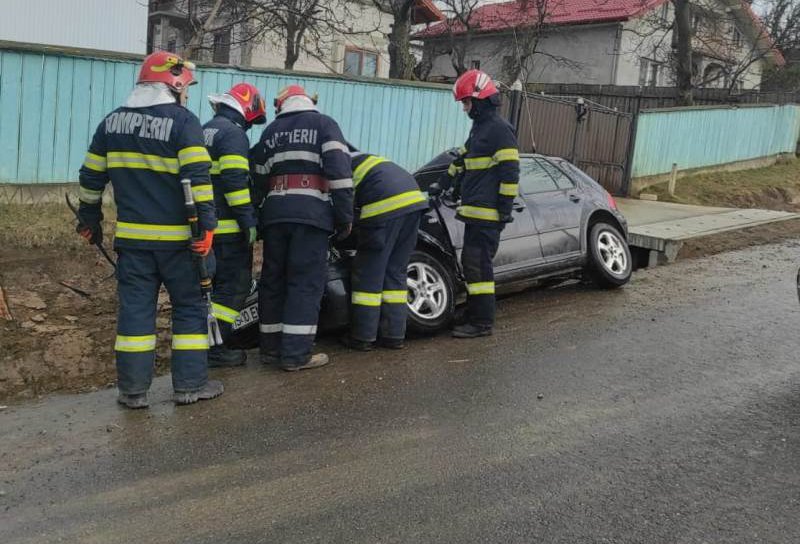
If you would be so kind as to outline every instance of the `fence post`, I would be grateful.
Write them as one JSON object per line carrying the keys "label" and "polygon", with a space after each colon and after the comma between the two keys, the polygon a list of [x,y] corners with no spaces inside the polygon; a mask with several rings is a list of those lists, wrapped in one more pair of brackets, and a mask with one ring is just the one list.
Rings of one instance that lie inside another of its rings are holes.
{"label": "fence post", "polygon": [[670,196],[674,196],[676,188],[677,167],[677,163],[673,163],[672,166],[670,178],[668,184],[668,192]]}
{"label": "fence post", "polygon": [[515,134],[518,134],[520,118],[523,100],[522,97],[522,91],[523,87],[521,82],[518,78],[510,87],[511,93],[511,99],[509,111],[509,117],[508,121],[512,126]]}

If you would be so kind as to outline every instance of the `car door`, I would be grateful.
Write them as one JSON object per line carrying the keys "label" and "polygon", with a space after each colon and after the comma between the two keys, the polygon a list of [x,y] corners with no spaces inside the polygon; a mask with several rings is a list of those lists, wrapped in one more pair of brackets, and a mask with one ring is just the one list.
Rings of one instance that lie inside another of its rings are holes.
{"label": "car door", "polygon": [[553,164],[543,158],[537,158],[522,164],[521,181],[521,191],[532,216],[539,235],[543,256],[546,261],[551,262],[580,256],[581,247],[580,240],[580,227],[583,206],[581,202],[583,195],[570,178]]}

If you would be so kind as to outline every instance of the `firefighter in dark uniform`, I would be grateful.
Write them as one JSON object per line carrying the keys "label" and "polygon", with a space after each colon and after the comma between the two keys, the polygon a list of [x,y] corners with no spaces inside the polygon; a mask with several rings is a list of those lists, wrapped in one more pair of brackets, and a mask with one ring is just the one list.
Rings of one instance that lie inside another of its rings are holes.
{"label": "firefighter in dark uniform", "polygon": [[380,334],[379,344],[390,349],[401,349],[404,344],[407,316],[407,268],[410,255],[416,245],[421,214],[428,206],[427,200],[412,175],[394,163],[382,157],[359,152],[351,146],[357,229],[356,253],[352,278],[352,305],[350,334],[342,342],[350,348],[362,351],[370,351]]}
{"label": "firefighter in dark uniform", "polygon": [[[178,404],[188,404],[222,395],[223,387],[220,382],[208,380],[207,353],[209,344],[206,305],[201,294],[199,273],[191,254],[208,255],[217,223],[209,174],[211,161],[204,144],[202,128],[197,117],[185,108],[188,86],[193,83],[192,65],[173,53],[157,52],[144,59],[136,86],[124,105],[110,113],[98,126],[80,173],[80,223],[77,231],[91,242],[102,239],[102,194],[108,181],[112,183],[117,210],[115,249],[118,254],[117,274],[119,303],[115,349],[120,403],[129,408],[148,407],[147,393],[152,381],[156,344],[156,317],[159,288],[164,283],[172,302],[172,349],[171,364],[174,400]],[[203,233],[202,240],[191,244],[181,180],[190,179]]]}
{"label": "firefighter in dark uniform", "polygon": [[[234,323],[250,290],[252,278],[252,248],[257,236],[257,219],[250,192],[249,153],[250,146],[246,131],[254,124],[263,124],[266,119],[265,105],[258,90],[251,84],[239,83],[223,94],[210,96],[209,100],[217,115],[204,126],[205,142],[212,160],[211,176],[218,219],[218,225],[215,231],[214,253],[216,262],[216,271],[213,287],[213,311],[220,325],[223,342],[229,338]],[[211,346],[208,357],[210,367],[233,366],[244,364],[246,357],[244,350],[232,350],[224,346]]]}
{"label": "firefighter in dark uniform", "polygon": [[288,371],[318,367],[328,363],[328,357],[325,353],[311,354],[322,298],[327,277],[327,257],[329,237],[334,231],[342,238],[348,235],[352,227],[353,213],[353,186],[350,159],[347,146],[338,125],[333,119],[318,112],[315,99],[309,97],[300,85],[290,85],[282,90],[275,99],[276,119],[268,125],[252,152],[256,190],[266,193],[259,217],[264,255],[259,291],[260,343],[262,362],[279,366]]}
{"label": "firefighter in dark uniform", "polygon": [[506,223],[511,222],[513,201],[518,192],[519,166],[518,144],[513,129],[497,112],[501,97],[490,77],[479,70],[469,70],[460,76],[454,85],[455,100],[462,102],[465,111],[473,121],[471,132],[459,158],[451,164],[447,174],[455,181],[456,193],[461,199],[456,218],[465,222],[463,246],[461,259],[468,295],[467,322],[454,328],[453,337],[468,338],[491,335],[495,317],[495,286],[492,262],[498,248],[501,233]]}

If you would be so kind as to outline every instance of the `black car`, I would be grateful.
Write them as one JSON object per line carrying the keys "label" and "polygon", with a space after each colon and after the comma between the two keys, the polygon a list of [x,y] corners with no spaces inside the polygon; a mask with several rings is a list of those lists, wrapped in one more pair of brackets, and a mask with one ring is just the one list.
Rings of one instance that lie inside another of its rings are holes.
{"label": "black car", "polygon": [[[547,281],[582,275],[604,288],[616,288],[628,282],[632,272],[632,258],[627,243],[627,221],[617,208],[613,197],[585,173],[564,159],[524,153],[520,159],[520,195],[515,199],[512,222],[505,227],[494,263],[498,293],[543,280]],[[432,333],[448,327],[453,318],[457,302],[463,299],[465,286],[459,260],[465,224],[455,219],[456,204],[447,191],[442,191],[437,183],[456,155],[454,149],[438,156],[414,174],[420,187],[429,193],[430,208],[422,218],[417,247],[411,256],[408,268],[408,284],[409,328],[417,332]],[[344,327],[348,324],[350,268],[354,251],[346,246],[332,247],[329,260],[329,276],[320,319],[320,328],[325,331]],[[258,332],[257,295],[254,288],[237,323],[231,343],[240,346],[251,346],[256,343]]]}

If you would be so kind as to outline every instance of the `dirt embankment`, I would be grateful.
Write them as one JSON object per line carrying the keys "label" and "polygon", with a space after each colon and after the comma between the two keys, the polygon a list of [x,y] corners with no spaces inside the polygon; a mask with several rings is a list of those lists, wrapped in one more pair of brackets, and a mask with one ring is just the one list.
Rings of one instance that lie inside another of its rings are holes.
{"label": "dirt embankment", "polygon": [[[97,257],[91,248],[84,247],[79,250],[4,250],[0,256],[0,284],[12,320],[0,317],[0,399],[33,397],[51,391],[80,391],[108,385],[115,381],[113,350],[116,321],[115,279],[109,277],[112,267]],[[160,299],[158,323],[160,332],[159,359],[163,360],[168,351],[164,331],[169,325],[167,300],[163,295]],[[61,282],[74,287],[78,292],[65,286]]]}

